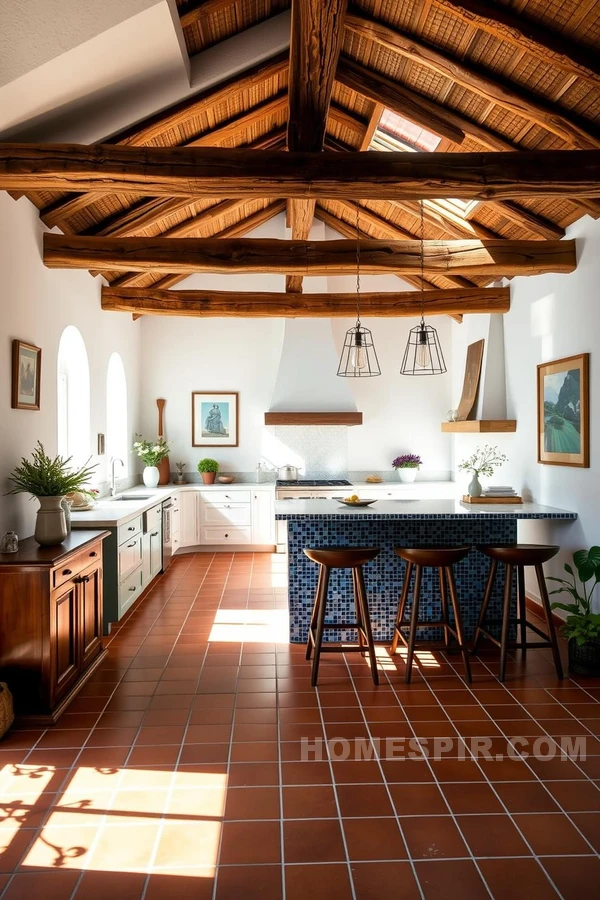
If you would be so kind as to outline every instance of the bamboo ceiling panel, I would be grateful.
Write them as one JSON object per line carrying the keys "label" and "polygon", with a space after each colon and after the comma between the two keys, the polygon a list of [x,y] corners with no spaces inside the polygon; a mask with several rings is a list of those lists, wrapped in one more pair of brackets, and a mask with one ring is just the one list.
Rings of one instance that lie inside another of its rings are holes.
{"label": "bamboo ceiling panel", "polygon": [[[200,19],[184,28],[184,36],[188,52],[191,56],[275,15],[290,7],[290,0],[237,0],[228,7],[216,12],[203,14]],[[195,2],[178,3],[180,16],[184,14],[188,9],[199,5],[199,0]]]}
{"label": "bamboo ceiling panel", "polygon": [[498,4],[511,9],[518,8],[522,13],[530,18],[543,22],[554,30],[578,37],[583,43],[587,42],[594,47],[594,39],[600,35],[598,28],[598,16],[596,0],[526,0],[517,4],[512,0],[495,0]]}

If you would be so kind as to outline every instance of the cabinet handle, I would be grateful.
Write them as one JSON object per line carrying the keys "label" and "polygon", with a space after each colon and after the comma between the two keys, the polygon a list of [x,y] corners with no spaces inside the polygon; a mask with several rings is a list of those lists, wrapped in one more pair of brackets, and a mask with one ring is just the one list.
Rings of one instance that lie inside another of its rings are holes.
{"label": "cabinet handle", "polygon": [[152,535],[150,536],[158,536],[159,532],[154,532],[150,534]]}
{"label": "cabinet handle", "polygon": [[226,539],[227,537],[228,539],[229,535],[227,532],[225,535]]}
{"label": "cabinet handle", "polygon": [[136,587],[134,586],[131,587],[130,586],[128,590],[131,592],[135,592],[136,591]]}
{"label": "cabinet handle", "polygon": [[87,584],[90,580],[90,576],[89,575],[87,576],[83,576],[81,579],[82,582]]}
{"label": "cabinet handle", "polygon": [[129,528],[128,526],[128,531],[135,531],[135,526],[130,526]]}
{"label": "cabinet handle", "polygon": [[74,584],[75,583],[88,583],[90,580],[90,576],[80,576],[73,579]]}
{"label": "cabinet handle", "polygon": [[136,542],[133,542],[129,544],[126,546],[129,548],[135,547],[136,546]]}
{"label": "cabinet handle", "polygon": [[70,575],[72,574],[72,570],[68,569],[64,569],[62,573],[62,575]]}
{"label": "cabinet handle", "polygon": [[95,551],[91,551],[93,552],[90,552],[89,556],[93,558],[97,556],[97,552]]}

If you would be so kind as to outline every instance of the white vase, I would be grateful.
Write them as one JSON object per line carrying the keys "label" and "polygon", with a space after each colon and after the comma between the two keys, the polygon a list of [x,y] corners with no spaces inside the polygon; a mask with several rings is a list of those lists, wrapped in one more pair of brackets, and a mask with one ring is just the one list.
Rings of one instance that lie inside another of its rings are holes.
{"label": "white vase", "polygon": [[417,467],[404,467],[402,468],[398,468],[397,470],[400,481],[404,483],[414,483],[418,469]]}
{"label": "white vase", "polygon": [[477,472],[473,472],[472,479],[468,487],[468,495],[473,498],[477,498],[481,497],[482,493],[482,487],[479,481],[478,474]]}
{"label": "white vase", "polygon": [[62,505],[63,496],[43,496],[38,498],[40,505],[37,515],[34,535],[36,542],[42,546],[53,546],[61,544],[67,536],[67,529],[64,511]]}
{"label": "white vase", "polygon": [[155,488],[158,486],[159,478],[159,471],[158,467],[154,466],[146,466],[143,471],[142,478],[143,476],[143,482],[145,486],[151,488]]}

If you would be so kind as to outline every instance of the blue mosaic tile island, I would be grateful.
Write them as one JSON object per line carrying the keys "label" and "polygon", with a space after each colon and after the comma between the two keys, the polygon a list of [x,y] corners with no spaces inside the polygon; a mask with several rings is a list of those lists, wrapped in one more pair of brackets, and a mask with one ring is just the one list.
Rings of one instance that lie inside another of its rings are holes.
{"label": "blue mosaic tile island", "polygon": [[[497,506],[485,505],[472,506],[451,500],[380,500],[374,506],[351,509],[330,499],[275,501],[276,520],[286,520],[288,532],[290,632],[290,642],[306,642],[317,582],[317,566],[306,557],[303,551],[305,547],[350,546],[380,547],[381,551],[376,559],[363,568],[375,641],[390,641],[406,565],[394,553],[395,546],[453,545],[470,544],[473,548],[467,557],[454,568],[466,639],[473,637],[490,563],[474,546],[484,544],[509,544],[517,542],[517,522],[521,519],[546,519],[572,521],[578,517],[576,513],[530,503]],[[354,621],[351,570],[332,570],[328,598],[328,622]],[[420,609],[421,618],[435,621],[441,618],[438,577],[434,569],[425,569],[423,573]],[[489,610],[490,619],[500,618],[504,574],[500,565]],[[356,631],[331,630],[325,634],[328,641],[355,640]],[[423,628],[419,633],[420,637],[437,637],[436,630]]]}

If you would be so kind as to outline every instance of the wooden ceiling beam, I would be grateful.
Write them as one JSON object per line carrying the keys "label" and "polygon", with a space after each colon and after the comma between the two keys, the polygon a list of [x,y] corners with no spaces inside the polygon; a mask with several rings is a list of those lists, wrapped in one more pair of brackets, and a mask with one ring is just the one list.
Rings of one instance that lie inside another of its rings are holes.
{"label": "wooden ceiling beam", "polygon": [[188,2],[179,9],[180,23],[182,28],[186,28],[200,22],[202,18],[213,15],[228,9],[236,4],[237,0],[200,0],[200,2]]}
{"label": "wooden ceiling beam", "polygon": [[[279,292],[254,292],[189,290],[175,291],[152,288],[140,289],[125,289],[104,286],[102,290],[102,309],[149,315],[211,317],[354,317],[356,313],[356,293],[305,294],[293,296]],[[510,289],[501,287],[439,290],[426,291],[423,296],[423,306],[426,315],[482,313],[504,313],[510,310]],[[361,293],[361,312],[368,317],[401,317],[418,316],[421,311],[420,293],[408,292]]]}
{"label": "wooden ceiling beam", "polygon": [[[242,238],[237,240],[190,238],[101,238],[63,235],[46,232],[44,236],[43,262],[49,268],[101,269],[106,271],[149,272],[172,274],[183,272],[238,273],[282,273],[310,275],[350,274],[356,272],[356,248],[351,241],[292,241]],[[429,274],[444,274],[506,276],[552,272],[565,273],[574,271],[576,264],[575,241],[424,241],[388,241],[360,240],[361,271],[368,274],[418,274],[422,271]]]}
{"label": "wooden ceiling beam", "polygon": [[0,190],[59,190],[76,186],[83,190],[159,196],[210,196],[318,199],[324,197],[401,200],[417,200],[450,196],[462,199],[488,200],[559,196],[571,199],[577,196],[600,197],[600,151],[527,151],[515,153],[339,153],[335,152],[303,153],[217,148],[138,148],[105,146],[8,144],[0,144]]}
{"label": "wooden ceiling beam", "polygon": [[600,65],[596,50],[570,38],[561,32],[552,30],[540,22],[533,20],[521,12],[497,3],[490,3],[486,0],[435,0],[436,6],[455,18],[459,18],[468,24],[491,35],[503,43],[508,43],[564,70],[589,79],[591,74],[600,77]]}
{"label": "wooden ceiling beam", "polygon": [[[348,0],[328,0],[327,4],[319,0],[292,0],[288,91],[289,97],[289,110],[287,132],[287,146],[290,151],[319,152],[323,150],[334,79],[344,33],[343,26]],[[310,199],[289,199],[288,204],[288,215],[294,240],[308,240],[313,221],[316,200]],[[286,291],[293,293],[302,292],[302,275],[287,274],[286,279]]]}
{"label": "wooden ceiling beam", "polygon": [[[591,122],[580,121],[576,115],[531,93],[524,89],[459,58],[454,57],[432,45],[388,25],[360,14],[350,13],[346,20],[346,28],[352,33],[426,68],[517,115],[528,121],[533,121],[575,148],[588,149],[600,146],[600,134]],[[429,125],[430,130],[437,130]]]}

